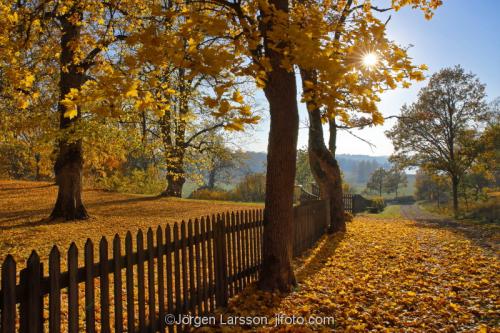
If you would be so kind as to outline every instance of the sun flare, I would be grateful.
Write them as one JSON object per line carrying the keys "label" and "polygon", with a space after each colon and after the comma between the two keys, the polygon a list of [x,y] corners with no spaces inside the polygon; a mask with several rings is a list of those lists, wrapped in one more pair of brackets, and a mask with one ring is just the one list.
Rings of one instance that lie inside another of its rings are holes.
{"label": "sun flare", "polygon": [[372,68],[373,67],[377,64],[378,60],[378,58],[376,54],[372,52],[368,53],[363,56],[363,65],[368,68]]}

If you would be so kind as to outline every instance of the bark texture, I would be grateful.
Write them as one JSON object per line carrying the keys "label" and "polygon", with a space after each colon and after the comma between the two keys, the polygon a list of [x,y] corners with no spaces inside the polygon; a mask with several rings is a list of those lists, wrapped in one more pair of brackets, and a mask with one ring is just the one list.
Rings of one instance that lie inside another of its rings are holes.
{"label": "bark texture", "polygon": [[[272,290],[289,291],[296,283],[291,261],[293,246],[293,195],[296,164],[296,152],[299,118],[296,97],[297,90],[294,72],[281,67],[283,56],[279,48],[285,45],[278,45],[278,49],[270,46],[272,42],[268,39],[267,32],[272,29],[272,19],[261,25],[262,32],[264,37],[264,48],[273,70],[268,75],[264,92],[269,103],[271,120],[268,149],[263,245],[263,261],[259,288],[266,290]],[[271,0],[269,5],[273,5],[279,10],[288,13],[288,0]]]}
{"label": "bark texture", "polygon": [[161,194],[163,196],[182,197],[182,191],[185,180],[184,160],[187,148],[186,137],[186,117],[189,112],[189,106],[188,102],[190,90],[187,88],[191,85],[191,81],[185,78],[185,69],[179,68],[177,80],[180,97],[175,104],[175,112],[167,112],[162,118],[160,122],[161,133],[163,142],[165,159],[167,164],[167,177],[166,175],[167,187]]}
{"label": "bark texture", "polygon": [[[88,218],[88,214],[82,201],[82,182],[83,160],[82,140],[70,140],[66,137],[59,140],[57,156],[54,168],[58,190],[58,194],[56,202],[50,217],[52,219],[63,218],[67,220],[80,219],[84,219]],[[80,26],[72,22],[69,16],[63,16],[59,18],[62,30],[60,44],[61,48],[60,59],[60,64],[61,68],[59,85],[60,101],[69,93],[72,88],[76,89],[80,89],[85,80],[85,70],[81,65],[75,64],[75,56],[72,45],[76,41],[80,38]],[[70,119],[64,116],[67,109],[61,102],[58,103],[58,111],[60,115],[60,129],[65,130],[69,129],[80,117],[80,109],[74,118]],[[77,16],[82,14],[76,12]]]}

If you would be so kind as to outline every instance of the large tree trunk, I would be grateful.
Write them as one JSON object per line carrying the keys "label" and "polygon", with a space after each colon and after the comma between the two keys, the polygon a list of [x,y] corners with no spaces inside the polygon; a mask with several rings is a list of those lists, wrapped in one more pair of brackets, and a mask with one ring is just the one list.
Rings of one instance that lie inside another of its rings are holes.
{"label": "large tree trunk", "polygon": [[166,179],[167,181],[167,187],[164,192],[162,192],[161,196],[176,197],[181,198],[182,196],[182,192],[183,186],[185,182],[185,177],[180,175],[174,176],[176,175],[167,175]]}
{"label": "large tree trunk", "polygon": [[452,176],[452,191],[453,203],[453,207],[454,217],[457,218],[458,218],[459,203],[458,202],[458,190],[459,180],[457,176],[453,175]]}
{"label": "large tree trunk", "polygon": [[161,196],[174,197],[181,198],[183,186],[186,180],[185,176],[184,163],[184,150],[180,149],[172,148],[171,154],[175,154],[175,157],[170,155],[170,163],[168,167],[166,178],[167,182],[167,186],[165,190],[161,193]]}
{"label": "large tree trunk", "polygon": [[59,140],[57,157],[54,168],[58,190],[58,194],[56,202],[50,217],[52,219],[63,218],[67,220],[80,219],[87,219],[88,215],[81,198],[82,188],[83,154],[81,140],[69,140],[68,135],[71,135],[71,127],[80,117],[80,109],[75,117],[71,119],[64,116],[67,109],[61,102],[70,91],[72,89],[80,89],[84,82],[84,71],[82,67],[75,64],[74,44],[80,37],[80,26],[67,16],[64,16],[59,19],[62,27],[60,62],[61,69],[60,73],[59,90],[60,95],[59,98],[58,111],[60,115],[60,129],[66,131],[63,138]]}
{"label": "large tree trunk", "polygon": [[160,124],[165,153],[165,157],[167,165],[167,188],[161,194],[161,196],[182,197],[182,190],[186,179],[184,165],[184,160],[187,148],[185,140],[186,128],[186,122],[185,117],[189,112],[189,106],[188,102],[190,93],[189,89],[191,82],[185,80],[185,69],[181,68],[178,71],[178,88],[181,96],[177,103],[178,114],[173,116],[171,112],[165,113],[161,120]]}
{"label": "large tree trunk", "polygon": [[[291,261],[293,250],[293,196],[296,166],[296,153],[299,121],[297,100],[296,99],[297,90],[294,72],[284,69],[281,65],[283,57],[282,51],[276,49],[268,38],[267,31],[272,30],[273,22],[272,18],[261,25],[265,43],[265,51],[270,63],[272,70],[268,75],[264,92],[269,103],[271,119],[268,148],[265,207],[264,220],[263,249],[263,261],[259,288],[266,290],[272,290],[289,291],[296,283]],[[288,13],[288,0],[270,0],[270,6],[274,5],[276,9]],[[280,48],[286,45],[276,45]]]}
{"label": "large tree trunk", "polygon": [[[314,107],[308,100],[309,120],[309,132],[308,151],[311,168],[314,177],[320,188],[320,192],[322,199],[328,200],[330,204],[330,221],[329,232],[342,232],[346,230],[341,173],[338,163],[326,146],[324,138],[323,129],[321,119],[321,110]],[[302,82],[308,81],[315,82],[316,80],[314,74],[308,71],[301,70]],[[335,146],[335,142],[330,139],[330,145]],[[308,89],[303,85],[304,92]]]}

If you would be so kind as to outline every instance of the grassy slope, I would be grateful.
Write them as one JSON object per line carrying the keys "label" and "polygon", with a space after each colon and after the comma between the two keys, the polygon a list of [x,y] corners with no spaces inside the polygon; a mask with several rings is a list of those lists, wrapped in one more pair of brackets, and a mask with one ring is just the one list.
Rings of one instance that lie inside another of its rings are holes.
{"label": "grassy slope", "polygon": [[92,219],[84,221],[63,221],[48,223],[40,221],[49,215],[57,193],[57,188],[50,183],[0,180],[0,261],[10,252],[18,260],[24,261],[29,255],[32,249],[37,250],[43,260],[46,259],[53,244],[57,244],[61,250],[67,249],[72,241],[76,242],[80,250],[87,238],[91,238],[96,244],[104,234],[110,241],[116,232],[122,236],[129,230],[134,233],[139,229],[145,229],[192,218],[198,218],[205,215],[229,211],[258,208],[262,205],[240,203],[166,198],[105,192],[100,190],[85,190],[83,197]]}

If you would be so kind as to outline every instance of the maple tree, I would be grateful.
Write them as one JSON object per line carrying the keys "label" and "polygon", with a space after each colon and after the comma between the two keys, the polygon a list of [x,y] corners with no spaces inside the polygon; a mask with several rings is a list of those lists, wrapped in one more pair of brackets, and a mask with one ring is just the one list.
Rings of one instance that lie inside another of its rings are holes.
{"label": "maple tree", "polygon": [[[320,110],[348,122],[347,102],[373,116],[375,123],[381,120],[376,110],[377,92],[383,84],[394,85],[393,74],[397,80],[420,78],[420,71],[409,62],[403,49],[390,42],[383,36],[384,26],[372,13],[377,9],[368,1],[326,1],[291,3],[285,0],[233,2],[218,0],[185,2],[131,1],[112,3],[70,1],[60,5],[57,1],[21,3],[17,6],[3,6],[11,31],[21,31],[29,44],[18,43],[17,34],[2,36],[14,56],[21,45],[28,52],[33,52],[35,44],[60,50],[58,59],[45,49],[37,64],[54,63],[60,74],[58,109],[60,120],[59,154],[55,164],[56,177],[61,192],[51,217],[84,218],[88,216],[81,199],[81,179],[83,160],[81,127],[86,121],[84,114],[109,117],[143,117],[153,112],[164,129],[169,125],[164,118],[174,116],[169,110],[174,105],[183,110],[176,116],[180,130],[163,139],[173,138],[176,144],[168,143],[165,153],[175,177],[182,173],[182,147],[185,143],[186,110],[193,97],[191,88],[186,89],[196,78],[215,78],[202,94],[205,107],[209,108],[214,119],[231,118],[223,124],[226,129],[242,130],[245,124],[258,121],[236,87],[238,78],[252,78],[268,99],[271,123],[268,151],[264,245],[265,253],[261,286],[268,289],[288,290],[294,282],[291,264],[291,235],[281,231],[291,229],[298,121],[297,88],[294,67],[311,76],[311,80],[302,80],[305,100],[316,125],[321,124]],[[343,211],[337,195],[342,191],[340,170],[323,143],[319,142],[311,156],[324,156],[319,162],[329,173],[338,200],[332,200],[332,224],[336,230],[344,230]],[[361,52],[371,50],[372,45],[392,71],[356,69]],[[429,16],[440,0],[394,0],[391,7],[395,9],[408,5],[422,9]],[[26,66],[19,66],[15,77],[24,77],[23,85],[30,86],[34,80]],[[8,65],[20,57],[3,58]],[[179,195],[179,184],[172,192]],[[34,32],[38,23],[44,27]],[[151,69],[147,76],[143,69]],[[360,71],[369,78],[361,78]]]}
{"label": "maple tree", "polygon": [[375,191],[381,197],[384,189],[384,185],[386,180],[387,172],[384,168],[378,168],[371,174],[366,186],[369,190]]}
{"label": "maple tree", "polygon": [[[392,10],[393,8],[377,8],[367,2],[362,5],[355,1],[339,1],[336,6],[304,1],[297,10],[301,27],[306,30],[307,46],[312,48],[308,53],[316,56],[313,62],[307,59],[297,62],[300,68],[303,87],[303,100],[306,104],[309,114],[309,152],[311,167],[322,196],[330,201],[331,211],[331,231],[346,231],[343,210],[341,171],[335,158],[337,130],[344,129],[359,128],[382,124],[384,119],[376,104],[380,99],[379,95],[384,91],[394,89],[398,86],[409,87],[411,80],[422,80],[426,65],[417,66],[413,65],[406,49],[387,39],[385,33],[387,22],[383,22],[373,14]],[[439,5],[439,1],[412,3],[424,10],[429,19],[433,10]],[[329,122],[330,134],[328,145],[324,141],[322,124],[325,122]],[[310,13],[311,9],[316,12],[317,17],[306,18]],[[317,32],[323,29],[327,33],[323,35]],[[370,64],[365,63],[368,57],[372,60]],[[393,2],[394,9],[398,9],[398,4]]]}
{"label": "maple tree", "polygon": [[[85,87],[98,90],[100,82],[112,83],[115,78],[110,66],[115,50],[110,51],[113,44],[123,40],[129,26],[124,19],[123,13],[132,7],[138,12],[134,2],[121,2],[119,6],[115,4],[93,1],[67,1],[63,3],[56,1],[29,1],[12,4],[3,1],[2,7],[10,23],[2,36],[3,45],[9,58],[2,58],[2,67],[6,72],[10,88],[6,93],[10,93],[12,99],[18,101],[18,105],[21,110],[25,109],[41,95],[36,85],[47,72],[57,74],[57,88],[58,98],[55,108],[48,108],[47,112],[53,112],[57,109],[59,121],[57,156],[54,167],[59,193],[50,218],[81,219],[89,217],[81,198],[83,159],[81,128],[84,103],[74,103],[73,99]],[[107,115],[113,111],[109,105],[99,104],[99,100],[93,100],[94,111]],[[116,95],[116,86],[108,85],[106,94]],[[107,53],[110,57],[105,57],[102,53]]]}
{"label": "maple tree", "polygon": [[450,180],[452,189],[453,210],[456,217],[459,213],[459,186],[466,172],[471,169],[479,154],[479,127],[486,120],[487,112],[485,100],[485,86],[471,73],[467,73],[459,66],[443,69],[432,76],[428,85],[421,90],[417,102],[403,106],[397,123],[387,134],[392,141],[396,151],[391,158],[402,166],[420,166],[433,171],[446,173]]}

